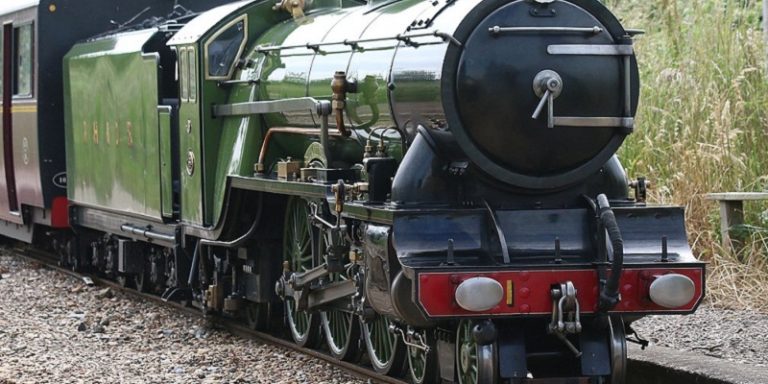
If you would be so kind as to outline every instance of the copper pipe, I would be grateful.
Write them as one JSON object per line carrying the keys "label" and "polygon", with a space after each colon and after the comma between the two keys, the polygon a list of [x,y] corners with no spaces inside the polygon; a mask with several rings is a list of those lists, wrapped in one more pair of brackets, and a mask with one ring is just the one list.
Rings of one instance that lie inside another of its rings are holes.
{"label": "copper pipe", "polygon": [[[321,134],[321,129],[313,128],[284,127],[269,128],[265,136],[261,147],[257,164],[263,166],[269,144],[274,133],[285,133],[319,137]],[[261,169],[258,173],[263,173],[265,169]],[[333,133],[332,136],[340,136],[336,133]]]}
{"label": "copper pipe", "polygon": [[347,137],[351,135],[351,131],[347,129],[344,124],[344,115],[343,117],[346,101],[346,94],[350,89],[350,84],[347,80],[346,75],[344,71],[336,71],[331,86],[333,92],[332,99],[332,107],[334,111],[336,124],[339,133],[344,136]]}

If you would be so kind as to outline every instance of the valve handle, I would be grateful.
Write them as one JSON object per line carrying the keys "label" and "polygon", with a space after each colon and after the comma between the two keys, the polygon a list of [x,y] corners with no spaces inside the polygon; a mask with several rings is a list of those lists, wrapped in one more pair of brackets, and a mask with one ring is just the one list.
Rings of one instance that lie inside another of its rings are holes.
{"label": "valve handle", "polygon": [[[551,90],[547,89],[544,94],[541,98],[535,110],[532,115],[532,119],[538,119],[539,116],[542,111],[545,104],[549,103],[551,106],[553,99],[552,95]],[[550,109],[552,108],[547,108]]]}
{"label": "valve handle", "polygon": [[538,119],[546,103],[547,106],[547,128],[554,128],[554,99],[559,96],[562,91],[563,85],[562,80],[557,72],[550,70],[543,70],[536,75],[533,82],[533,88],[536,95],[541,97],[539,102],[532,115],[532,119]]}

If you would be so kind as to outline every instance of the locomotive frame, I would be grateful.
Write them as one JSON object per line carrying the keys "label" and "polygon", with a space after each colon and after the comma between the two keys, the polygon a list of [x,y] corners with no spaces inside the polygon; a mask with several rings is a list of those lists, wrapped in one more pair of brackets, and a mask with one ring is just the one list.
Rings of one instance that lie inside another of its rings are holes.
{"label": "locomotive frame", "polygon": [[[196,14],[163,1],[145,0],[116,5],[87,0],[31,1],[0,9],[7,26],[4,48],[3,103],[4,177],[0,177],[0,218],[8,223],[0,233],[29,242],[48,242],[74,269],[92,269],[139,289],[229,316],[242,317],[255,329],[274,329],[281,312],[290,336],[300,345],[317,346],[323,338],[327,349],[337,359],[355,361],[365,351],[375,371],[396,375],[407,361],[412,381],[470,383],[560,381],[623,383],[626,370],[626,340],[633,320],[648,314],[692,313],[704,297],[704,265],[690,253],[682,208],[645,205],[645,179],[629,182],[614,152],[633,129],[640,87],[631,34],[596,0],[377,1],[317,0],[313,2],[223,1],[181,1]],[[34,96],[40,106],[35,123],[16,120],[25,100],[10,97],[19,69],[16,26],[33,21]],[[19,148],[34,148],[33,177],[20,181]],[[74,28],[74,16],[88,10],[94,22]],[[112,26],[109,19],[134,20],[141,16],[149,21]],[[27,200],[30,182],[44,199]],[[18,189],[18,214],[10,208]]]}

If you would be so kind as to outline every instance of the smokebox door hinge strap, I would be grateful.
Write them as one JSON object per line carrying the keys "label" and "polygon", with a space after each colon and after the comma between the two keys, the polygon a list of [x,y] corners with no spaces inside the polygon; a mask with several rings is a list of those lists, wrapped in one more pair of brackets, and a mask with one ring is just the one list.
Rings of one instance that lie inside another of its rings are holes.
{"label": "smokebox door hinge strap", "polygon": [[624,43],[620,44],[556,44],[547,46],[547,52],[551,55],[573,55],[596,56],[622,56],[623,78],[623,91],[624,105],[622,117],[587,117],[557,116],[552,118],[551,125],[557,126],[580,127],[597,127],[620,128],[624,133],[629,134],[634,130],[634,120],[632,114],[631,65],[631,58],[634,54],[634,49],[631,43],[631,37],[627,36]]}

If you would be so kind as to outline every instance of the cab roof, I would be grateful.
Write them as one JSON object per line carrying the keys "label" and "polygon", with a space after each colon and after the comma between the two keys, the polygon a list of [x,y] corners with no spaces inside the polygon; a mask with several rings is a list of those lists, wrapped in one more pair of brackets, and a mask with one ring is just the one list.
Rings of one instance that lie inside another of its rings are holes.
{"label": "cab roof", "polygon": [[168,41],[167,45],[171,46],[195,43],[206,33],[220,22],[240,9],[254,2],[256,0],[245,0],[231,3],[214,8],[201,14],[189,22]]}
{"label": "cab roof", "polygon": [[39,5],[39,0],[14,0],[10,1],[6,0],[4,1],[0,1],[0,15],[8,14],[29,8],[35,7]]}

